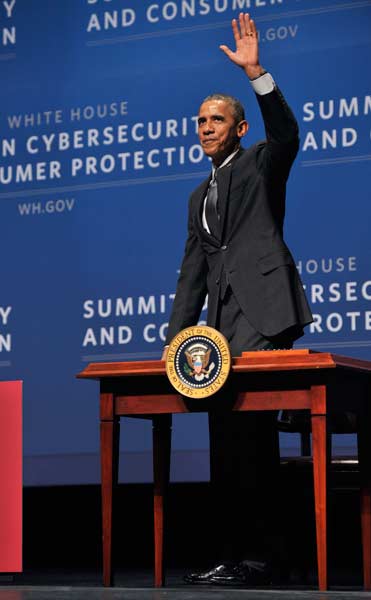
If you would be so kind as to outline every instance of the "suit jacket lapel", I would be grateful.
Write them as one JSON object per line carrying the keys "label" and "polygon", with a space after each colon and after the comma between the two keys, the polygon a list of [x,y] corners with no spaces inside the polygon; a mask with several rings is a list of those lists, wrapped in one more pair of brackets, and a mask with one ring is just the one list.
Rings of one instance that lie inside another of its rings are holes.
{"label": "suit jacket lapel", "polygon": [[[228,241],[231,235],[232,231],[230,228],[233,224],[233,229],[238,222],[237,215],[241,207],[241,202],[242,198],[231,197],[230,193],[233,168],[236,161],[245,151],[242,147],[234,157],[229,165],[229,171],[227,175],[227,180],[224,184],[223,197],[222,201],[223,203],[223,211],[221,215],[221,223],[224,241]],[[224,196],[225,192],[227,196],[226,200],[224,200]]]}
{"label": "suit jacket lapel", "polygon": [[202,235],[206,240],[214,245],[219,245],[220,241],[215,237],[207,232],[204,228],[202,222],[202,216],[203,210],[204,200],[206,196],[209,183],[211,179],[211,174],[208,179],[204,181],[200,188],[198,192],[198,196],[195,204],[196,208],[197,217],[197,223]]}
{"label": "suit jacket lapel", "polygon": [[220,170],[217,177],[218,185],[218,198],[220,217],[220,226],[221,238],[223,238],[223,233],[227,209],[232,169],[233,161]]}
{"label": "suit jacket lapel", "polygon": [[[234,163],[241,155],[245,151],[241,147],[239,151],[232,160],[232,161],[220,169],[217,175],[218,185],[218,199],[220,214],[220,225],[221,239],[223,239],[223,232],[228,212],[229,192],[230,188],[232,171]],[[211,177],[211,176],[205,181],[200,189],[197,201],[197,218],[200,229],[205,239],[215,245],[220,245],[221,240],[208,233],[203,227],[202,222],[202,218],[203,204]]]}

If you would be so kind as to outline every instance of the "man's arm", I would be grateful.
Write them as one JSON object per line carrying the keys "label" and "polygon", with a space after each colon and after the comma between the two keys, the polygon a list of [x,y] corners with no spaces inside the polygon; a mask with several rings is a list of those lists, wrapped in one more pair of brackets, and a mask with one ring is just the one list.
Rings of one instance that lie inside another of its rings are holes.
{"label": "man's arm", "polygon": [[[169,322],[166,344],[183,328],[197,324],[205,299],[207,292],[207,262],[198,238],[194,230],[193,219],[192,202],[190,202],[188,221],[188,235],[186,243],[185,250],[177,285],[176,293]],[[165,358],[166,348],[163,357]]]}
{"label": "man's arm", "polygon": [[258,34],[254,21],[247,14],[239,13],[239,24],[235,18],[232,22],[232,28],[236,46],[235,53],[223,44],[220,48],[234,64],[242,68],[249,79],[254,90],[262,113],[268,143],[258,158],[259,162],[258,166],[263,169],[268,178],[279,178],[282,182],[286,181],[291,166],[299,148],[298,127],[295,117],[269,73],[267,73],[260,63],[259,57]]}

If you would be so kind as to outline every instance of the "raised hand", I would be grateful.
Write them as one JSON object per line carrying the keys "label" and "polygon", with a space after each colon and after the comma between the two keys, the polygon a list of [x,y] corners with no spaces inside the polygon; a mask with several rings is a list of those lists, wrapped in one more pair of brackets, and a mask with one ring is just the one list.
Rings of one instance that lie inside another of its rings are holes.
{"label": "raised hand", "polygon": [[237,49],[233,52],[227,45],[221,45],[220,48],[228,57],[232,62],[244,69],[249,78],[252,79],[261,75],[264,71],[259,62],[258,35],[254,21],[250,18],[249,14],[240,13],[238,21],[235,19],[232,20],[232,29]]}

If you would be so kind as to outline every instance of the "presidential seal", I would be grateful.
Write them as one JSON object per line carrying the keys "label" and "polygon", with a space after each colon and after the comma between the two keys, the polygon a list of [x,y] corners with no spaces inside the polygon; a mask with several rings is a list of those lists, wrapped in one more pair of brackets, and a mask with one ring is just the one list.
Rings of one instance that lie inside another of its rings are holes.
{"label": "presidential seal", "polygon": [[199,326],[184,329],[174,337],[170,343],[166,360],[166,370],[169,380],[175,389],[182,395],[193,398],[203,398],[213,395],[223,386],[228,376],[231,365],[231,356],[227,340],[220,332],[208,326]]}

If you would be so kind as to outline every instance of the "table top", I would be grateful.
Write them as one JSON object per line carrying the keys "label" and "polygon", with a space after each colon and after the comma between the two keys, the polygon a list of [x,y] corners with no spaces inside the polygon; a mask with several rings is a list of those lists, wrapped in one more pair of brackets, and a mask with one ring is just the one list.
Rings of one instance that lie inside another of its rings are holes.
{"label": "table top", "polygon": [[[266,350],[245,352],[240,356],[232,358],[232,372],[237,373],[273,371],[294,371],[328,369],[349,370],[371,374],[371,361],[363,360],[329,353],[317,352],[307,349],[294,349],[292,350]],[[116,377],[145,376],[162,376],[166,375],[165,361],[159,360],[149,360],[147,361],[112,362],[97,362],[89,363],[86,368],[77,375],[78,378],[87,379],[100,379]]]}

